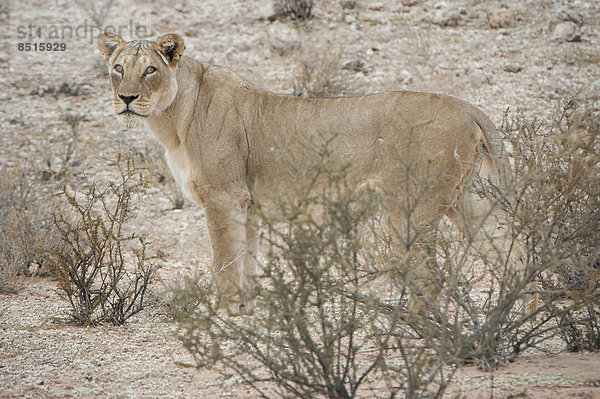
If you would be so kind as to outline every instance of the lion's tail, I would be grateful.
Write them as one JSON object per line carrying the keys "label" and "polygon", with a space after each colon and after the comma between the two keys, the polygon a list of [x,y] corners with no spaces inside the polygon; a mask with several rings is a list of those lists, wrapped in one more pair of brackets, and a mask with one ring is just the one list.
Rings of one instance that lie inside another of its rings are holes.
{"label": "lion's tail", "polygon": [[483,147],[484,152],[490,159],[497,170],[498,170],[502,185],[506,187],[511,175],[511,168],[502,139],[500,132],[489,118],[488,116],[478,109],[476,109],[472,116],[474,121],[480,129],[481,134],[479,139]]}

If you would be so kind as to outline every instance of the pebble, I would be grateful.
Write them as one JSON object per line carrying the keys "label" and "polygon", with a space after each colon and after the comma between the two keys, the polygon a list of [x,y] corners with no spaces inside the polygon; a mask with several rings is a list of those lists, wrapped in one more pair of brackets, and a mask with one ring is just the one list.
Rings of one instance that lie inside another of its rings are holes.
{"label": "pebble", "polygon": [[488,22],[490,27],[494,29],[510,27],[514,25],[515,17],[514,12],[507,10],[494,10],[487,13]]}
{"label": "pebble", "polygon": [[340,4],[342,8],[342,9],[346,9],[351,10],[356,8],[357,6],[357,2],[354,0],[342,0],[341,2],[340,0]]}
{"label": "pebble", "polygon": [[386,8],[385,7],[383,3],[374,3],[368,6],[368,8],[369,10],[374,11],[382,11]]}
{"label": "pebble", "polygon": [[269,27],[268,30],[269,41],[271,48],[281,55],[284,55],[289,52],[299,48],[301,44],[298,32],[291,27],[278,21],[274,21]]}
{"label": "pebble", "polygon": [[434,6],[438,9],[435,13],[431,21],[432,24],[438,25],[442,27],[454,27],[458,26],[462,16],[461,10],[446,6],[446,3],[442,2]]}
{"label": "pebble", "polygon": [[399,74],[397,78],[397,80],[403,84],[409,84],[413,82],[415,80],[414,79],[411,73],[406,70],[402,70]]}
{"label": "pebble", "polygon": [[578,26],[573,22],[569,21],[558,24],[554,29],[552,35],[552,39],[565,42],[577,42],[581,41],[582,36]]}
{"label": "pebble", "polygon": [[504,67],[504,71],[511,73],[517,73],[523,71],[523,67],[519,65],[514,65],[510,64],[512,65],[505,65]]}

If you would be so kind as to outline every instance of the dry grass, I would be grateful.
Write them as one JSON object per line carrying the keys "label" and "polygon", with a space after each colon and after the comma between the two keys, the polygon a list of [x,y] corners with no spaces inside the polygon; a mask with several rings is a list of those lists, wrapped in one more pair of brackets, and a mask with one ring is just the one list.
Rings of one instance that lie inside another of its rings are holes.
{"label": "dry grass", "polygon": [[7,169],[0,185],[0,292],[15,292],[23,281],[22,276],[53,273],[47,260],[48,254],[53,252],[61,244],[52,222],[52,215],[55,202],[48,196],[43,196],[40,187],[40,183],[32,170],[12,169]]}
{"label": "dry grass", "polygon": [[364,89],[355,76],[355,71],[345,68],[342,64],[342,57],[341,52],[330,49],[313,49],[312,51],[305,54],[299,63],[296,76],[293,83],[294,90],[293,94],[297,96],[319,98],[343,96],[349,96],[361,94]]}

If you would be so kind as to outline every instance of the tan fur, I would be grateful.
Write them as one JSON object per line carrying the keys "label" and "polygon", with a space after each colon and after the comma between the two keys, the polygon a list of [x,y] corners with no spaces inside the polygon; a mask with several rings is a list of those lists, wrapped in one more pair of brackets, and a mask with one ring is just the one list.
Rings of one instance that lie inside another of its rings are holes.
{"label": "tan fur", "polygon": [[[153,42],[126,42],[113,33],[98,38],[98,47],[108,64],[114,96],[113,103],[118,114],[127,109],[120,96],[138,96],[130,105],[130,109],[142,116],[126,115],[143,119],[166,149],[168,162],[176,179],[190,197],[205,208],[219,293],[224,305],[234,311],[251,308],[255,290],[257,270],[256,253],[258,249],[255,217],[251,210],[253,206],[266,206],[275,194],[293,190],[300,173],[309,174],[319,146],[327,141],[332,152],[332,160],[350,163],[352,176],[368,185],[377,184],[400,203],[406,186],[405,173],[408,165],[413,177],[424,173],[433,178],[431,190],[420,201],[411,221],[423,225],[436,225],[443,215],[468,214],[474,224],[486,218],[492,208],[490,203],[469,192],[472,172],[476,171],[502,185],[502,170],[507,164],[501,153],[501,142],[493,125],[481,111],[466,102],[443,95],[409,92],[387,92],[359,97],[327,99],[306,99],[264,91],[228,69],[200,63],[181,55],[184,48],[183,40],[177,35],[166,35]],[[391,203],[392,220],[400,227],[407,222],[399,207]],[[157,69],[153,76],[142,76],[148,65]],[[125,70],[122,74],[113,69],[118,64]]]}

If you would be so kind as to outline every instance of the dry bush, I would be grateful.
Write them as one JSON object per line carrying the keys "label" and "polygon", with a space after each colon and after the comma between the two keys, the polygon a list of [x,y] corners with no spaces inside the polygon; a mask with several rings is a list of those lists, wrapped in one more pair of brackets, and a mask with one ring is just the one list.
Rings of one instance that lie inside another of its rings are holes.
{"label": "dry bush", "polygon": [[312,52],[305,54],[299,65],[297,75],[293,83],[294,90],[293,94],[297,96],[319,98],[356,95],[361,93],[362,89],[361,85],[355,77],[355,72],[344,68],[341,62],[341,52],[329,49],[322,50],[313,50]]}
{"label": "dry bush", "polygon": [[59,285],[58,293],[71,305],[71,317],[74,322],[81,325],[94,324],[105,321],[120,325],[143,309],[145,296],[149,285],[153,282],[154,274],[157,267],[157,257],[148,255],[146,237],[126,232],[126,224],[131,218],[132,206],[137,196],[146,186],[146,182],[140,169],[136,168],[130,156],[123,157],[119,156],[113,166],[119,170],[119,181],[110,181],[105,188],[92,181],[87,191],[81,194],[68,190],[65,185],[61,194],[66,200],[73,213],[60,212],[55,217],[55,225],[61,237],[63,248],[53,254],[53,262],[58,273]]}
{"label": "dry bush", "polygon": [[[514,164],[508,187],[501,188],[481,179],[477,182],[475,190],[491,199],[508,214],[505,228],[509,233],[509,252],[522,243],[526,254],[520,266],[508,260],[508,256],[489,257],[476,253],[479,265],[474,269],[469,257],[473,236],[466,236],[463,241],[443,242],[444,264],[440,273],[449,281],[456,281],[460,284],[446,286],[446,308],[433,303],[429,310],[436,320],[434,328],[445,326],[443,320],[450,308],[458,323],[469,327],[455,330],[453,339],[466,345],[461,356],[466,361],[474,360],[487,369],[492,369],[514,358],[528,348],[543,348],[546,341],[558,336],[563,338],[570,349],[597,349],[599,344],[600,274],[598,263],[600,251],[600,154],[599,117],[586,107],[567,102],[550,124],[527,120],[520,115],[505,119],[503,132],[512,149]],[[527,306],[535,296],[540,296],[538,307]],[[460,250],[452,252],[447,250],[451,246]]]}
{"label": "dry bush", "polygon": [[194,280],[188,276],[184,276],[175,280],[162,280],[162,289],[158,290],[152,290],[150,294],[153,304],[154,314],[166,317],[168,320],[177,321],[201,305],[202,301],[201,297],[189,295],[184,288],[190,285]]}
{"label": "dry bush", "polygon": [[289,18],[295,21],[304,21],[310,19],[312,16],[312,9],[314,5],[314,0],[275,0],[273,6],[275,13],[275,15]]}
{"label": "dry bush", "polygon": [[519,117],[509,126],[508,136],[514,149],[518,175],[516,185],[522,194],[519,208],[514,211],[526,239],[531,262],[540,270],[539,281],[545,311],[560,328],[559,332],[570,350],[584,349],[595,350],[600,349],[600,117],[593,107],[593,103],[577,105],[573,100],[562,105],[555,118],[549,126]]}
{"label": "dry bush", "polygon": [[47,261],[47,255],[59,247],[60,241],[53,226],[52,215],[54,201],[43,194],[40,189],[40,182],[36,180],[34,172],[30,170],[12,169],[3,169],[3,179],[0,183],[0,292],[14,292],[18,287],[18,276],[37,274],[47,274],[52,272]]}
{"label": "dry bush", "polygon": [[[507,184],[500,187],[486,179],[477,178],[472,190],[494,204],[487,217],[496,218],[496,210],[502,209],[503,245],[498,245],[498,232],[471,225],[464,216],[438,230],[409,223],[406,231],[395,231],[376,210],[395,202],[381,193],[359,190],[342,169],[335,171],[328,160],[331,154],[324,150],[315,175],[324,177],[321,187],[314,186],[316,178],[301,186],[295,195],[279,198],[277,211],[261,216],[268,256],[259,279],[260,289],[254,316],[233,317],[216,310],[213,297],[214,285],[210,279],[190,280],[181,294],[201,301],[197,309],[179,315],[181,340],[194,357],[198,367],[215,367],[225,375],[235,374],[265,397],[346,397],[371,396],[386,392],[387,397],[441,397],[457,366],[472,362],[491,371],[531,348],[543,349],[548,340],[562,336],[571,349],[595,349],[598,344],[599,275],[598,271],[600,191],[599,118],[590,111],[566,106],[549,125],[527,121],[519,116],[506,119],[503,131],[513,153],[514,167],[506,173]],[[395,204],[409,219],[430,190],[433,179],[426,172],[405,182],[405,196]],[[398,160],[408,177],[411,173],[410,154],[398,152]],[[440,296],[432,297],[422,292],[424,288],[440,287]],[[275,393],[264,390],[263,381],[277,384]],[[427,281],[413,271],[430,269]]]}
{"label": "dry bush", "polygon": [[109,14],[112,7],[113,7],[115,0],[96,1],[98,0],[77,0],[76,3],[81,9],[83,11],[90,17],[97,27],[102,29],[104,27],[104,23]]}
{"label": "dry bush", "polygon": [[42,180],[47,181],[51,183],[61,181],[70,181],[81,173],[85,169],[88,151],[92,147],[93,143],[92,139],[88,136],[81,134],[80,122],[87,116],[74,112],[65,112],[63,119],[69,128],[66,130],[61,130],[57,136],[51,137],[44,143],[44,148],[40,147],[35,150],[42,156],[45,164],[45,168],[41,173]]}
{"label": "dry bush", "polygon": [[[69,181],[75,176],[79,175],[86,156],[86,150],[90,141],[82,142],[80,123],[84,116],[68,111],[64,116],[64,121],[68,127],[57,135],[46,140],[43,148],[35,145],[31,155],[33,161],[24,167],[2,167],[3,179],[0,184],[0,291],[14,291],[17,287],[18,276],[54,274],[53,266],[49,259],[53,253],[60,251],[61,241],[53,221],[53,215],[60,205],[51,194],[56,188],[56,183],[60,181]],[[36,158],[43,161],[43,166],[36,162]]]}
{"label": "dry bush", "polygon": [[268,246],[268,260],[264,262],[260,278],[261,288],[254,315],[246,317],[229,316],[218,311],[213,300],[214,284],[209,278],[201,281],[188,280],[186,288],[176,295],[200,299],[200,306],[192,312],[180,314],[180,337],[185,347],[193,354],[198,367],[214,367],[225,375],[234,373],[264,397],[272,396],[261,383],[270,382],[277,384],[276,397],[311,397],[350,398],[387,392],[391,398],[403,392],[408,397],[441,397],[453,373],[454,366],[446,366],[455,355],[445,336],[424,336],[419,326],[404,321],[408,318],[405,305],[409,291],[403,278],[389,278],[390,272],[407,274],[407,260],[390,259],[390,254],[380,242],[377,213],[381,199],[378,194],[368,190],[357,190],[357,184],[346,176],[346,167],[331,168],[330,154],[325,150],[316,165],[313,179],[299,184],[294,195],[277,198],[277,210],[264,214],[258,211],[265,232],[262,236],[263,246]]}

